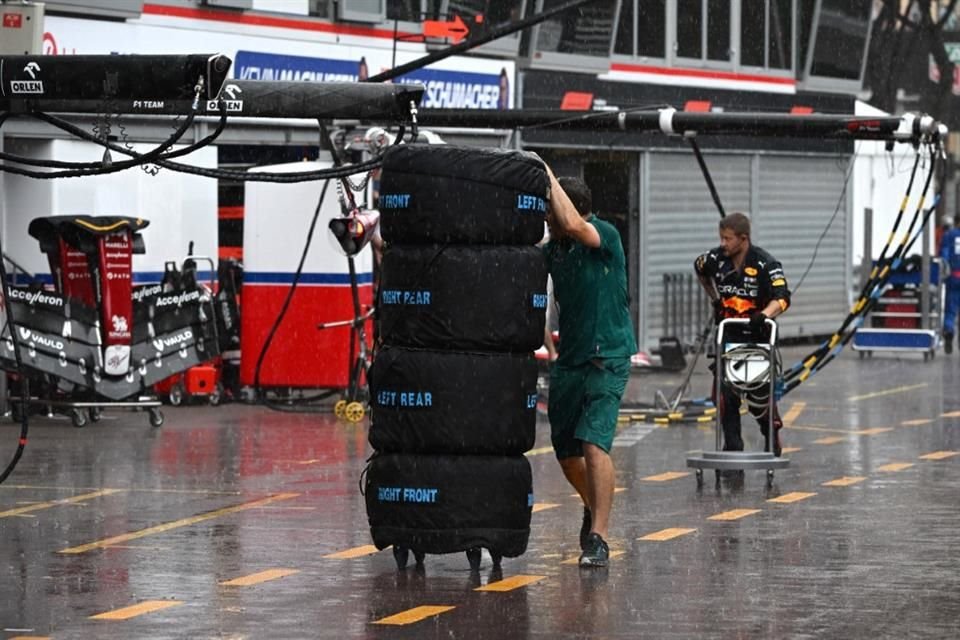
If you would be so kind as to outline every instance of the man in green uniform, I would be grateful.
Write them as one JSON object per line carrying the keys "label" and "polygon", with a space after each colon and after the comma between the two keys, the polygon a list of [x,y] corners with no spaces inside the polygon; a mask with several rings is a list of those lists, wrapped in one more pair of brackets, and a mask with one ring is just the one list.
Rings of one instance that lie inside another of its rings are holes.
{"label": "man in green uniform", "polygon": [[564,475],[584,501],[584,514],[580,537],[582,554],[579,560],[581,567],[606,566],[610,557],[606,540],[614,492],[614,468],[609,453],[614,438],[620,402],[630,374],[630,358],[637,350],[628,308],[625,256],[619,234],[615,227],[593,216],[590,190],[582,180],[575,178],[556,178],[548,168],[551,184],[551,194],[548,218],[551,240],[542,249],[554,284],[555,301],[558,307],[560,343],[559,356],[551,372],[548,412],[553,446]]}

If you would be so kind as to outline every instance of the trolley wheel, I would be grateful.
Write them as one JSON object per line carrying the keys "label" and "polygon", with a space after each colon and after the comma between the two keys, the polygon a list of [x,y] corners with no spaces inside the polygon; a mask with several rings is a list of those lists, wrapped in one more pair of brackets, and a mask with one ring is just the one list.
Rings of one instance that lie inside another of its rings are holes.
{"label": "trolley wheel", "polygon": [[94,423],[99,422],[102,418],[102,411],[100,407],[89,407],[88,412],[89,420]]}
{"label": "trolley wheel", "polygon": [[398,570],[402,570],[405,569],[409,558],[409,549],[395,545],[392,548],[394,557]]}
{"label": "trolley wheel", "polygon": [[859,359],[862,360],[865,358],[865,352],[861,351],[859,352],[858,353]]}
{"label": "trolley wheel", "polygon": [[335,403],[334,408],[334,413],[336,417],[341,418],[345,417],[345,411],[347,404],[348,404],[346,400],[342,399]]}
{"label": "trolley wheel", "polygon": [[185,391],[183,387],[180,383],[175,383],[170,389],[168,395],[168,400],[172,406],[179,406],[184,402]]}
{"label": "trolley wheel", "polygon": [[161,426],[164,421],[164,417],[162,413],[159,408],[153,407],[149,409],[149,421],[151,425],[156,428]]}
{"label": "trolley wheel", "polygon": [[210,405],[215,407],[220,405],[223,399],[224,389],[222,384],[218,382],[215,385],[209,396],[208,401]]}
{"label": "trolley wheel", "polygon": [[425,551],[413,550],[415,561],[417,567],[422,567],[424,563],[425,555]]}
{"label": "trolley wheel", "polygon": [[721,485],[721,473],[720,469],[715,469],[715,485],[717,489],[720,489]]}
{"label": "trolley wheel", "polygon": [[768,469],[766,476],[766,484],[768,489],[773,487],[774,477],[775,473],[773,469]]}
{"label": "trolley wheel", "polygon": [[923,354],[923,361],[926,362],[930,359],[930,353],[925,351]]}
{"label": "trolley wheel", "polygon": [[696,482],[698,488],[702,488],[704,483],[703,476],[703,469],[698,467],[695,471]]}
{"label": "trolley wheel", "polygon": [[365,414],[365,407],[359,402],[351,402],[344,408],[344,417],[350,422],[356,423],[361,421]]}
{"label": "trolley wheel", "polygon": [[82,428],[86,426],[87,422],[87,416],[85,412],[80,409],[76,408],[71,410],[71,420],[74,427],[78,428]]}

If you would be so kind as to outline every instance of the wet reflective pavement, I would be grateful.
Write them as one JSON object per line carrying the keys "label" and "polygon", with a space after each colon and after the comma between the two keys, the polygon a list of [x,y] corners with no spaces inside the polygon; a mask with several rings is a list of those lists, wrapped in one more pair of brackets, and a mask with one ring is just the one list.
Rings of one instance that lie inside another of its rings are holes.
{"label": "wet reflective pavement", "polygon": [[[577,568],[580,508],[551,453],[546,420],[538,425],[537,446],[528,456],[534,471],[535,509],[527,554],[504,562],[498,573],[485,555],[479,574],[471,573],[465,554],[427,556],[424,568],[398,571],[391,552],[372,549],[359,482],[369,451],[365,421],[355,426],[326,415],[280,413],[247,405],[167,407],[164,427],[150,428],[145,414],[107,413],[101,422],[76,430],[67,419],[34,418],[24,460],[0,490],[0,637],[103,638],[817,638],[956,638],[960,633],[960,358],[878,355],[865,361],[848,352],[783,400],[784,442],[792,467],[778,472],[769,491],[762,470],[716,488],[709,470],[701,492],[685,462],[688,451],[714,448],[713,424],[622,422],[614,455],[618,485],[610,541],[613,557],[607,570]],[[633,375],[628,392],[630,399],[652,403],[655,390],[673,391],[680,376],[648,372]],[[0,426],[0,462],[7,463],[18,429],[6,419]],[[689,397],[706,396],[710,378],[698,370]],[[752,418],[743,418],[749,448],[763,445]],[[783,349],[788,364],[809,349]]]}

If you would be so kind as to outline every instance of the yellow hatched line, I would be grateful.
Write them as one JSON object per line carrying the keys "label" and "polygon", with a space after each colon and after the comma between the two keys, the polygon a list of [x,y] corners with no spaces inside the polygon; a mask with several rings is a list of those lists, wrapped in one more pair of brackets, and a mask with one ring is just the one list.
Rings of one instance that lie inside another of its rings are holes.
{"label": "yellow hatched line", "polygon": [[808,492],[792,492],[767,500],[767,502],[788,504],[800,501],[816,495],[816,493]]}
{"label": "yellow hatched line", "polygon": [[870,436],[888,432],[892,431],[893,429],[888,427],[886,428],[881,428],[880,427],[876,428],[865,429],[861,430],[852,432],[857,435],[863,435]]}
{"label": "yellow hatched line", "polygon": [[792,430],[799,430],[814,431],[830,433],[841,433],[845,434],[854,433],[852,430],[844,429],[831,428],[815,425],[804,425],[802,426],[796,425],[789,428]]}
{"label": "yellow hatched line", "polygon": [[934,419],[912,419],[914,420],[909,420],[901,422],[901,426],[920,426],[932,423]]}
{"label": "yellow hatched line", "polygon": [[785,426],[789,427],[799,416],[806,407],[806,402],[795,402],[787,413],[783,415],[782,421]]}
{"label": "yellow hatched line", "polygon": [[644,541],[667,541],[696,531],[696,528],[668,528],[652,533],[651,533],[637,539]]}
{"label": "yellow hatched line", "polygon": [[708,520],[725,521],[737,520],[760,512],[760,509],[736,509],[719,513],[707,518]]}
{"label": "yellow hatched line", "polygon": [[897,472],[908,468],[914,466],[914,463],[891,463],[878,467],[878,471],[891,472]]}
{"label": "yellow hatched line", "polygon": [[954,451],[938,451],[919,456],[920,459],[929,460],[940,460],[952,457],[960,454],[960,452]]}
{"label": "yellow hatched line", "polygon": [[475,589],[475,591],[488,592],[505,592],[520,588],[544,579],[547,576],[520,575],[509,578],[493,582]]}
{"label": "yellow hatched line", "polygon": [[[131,488],[111,489],[115,491],[157,493],[189,494],[206,495],[241,495],[240,491],[195,490],[189,489],[162,489],[129,487]],[[9,485],[5,484],[0,486],[0,490],[40,490],[69,491],[84,490],[86,491],[105,490],[101,487],[89,487],[38,485]]]}
{"label": "yellow hatched line", "polygon": [[4,511],[0,511],[0,518],[7,517],[16,516],[57,506],[63,505],[80,503],[90,499],[121,492],[119,489],[105,489],[74,496],[69,498],[38,503],[33,504]]}
{"label": "yellow hatched line", "polygon": [[684,477],[689,476],[690,472],[666,472],[660,474],[649,476],[642,478],[643,481],[656,482],[664,482]]}
{"label": "yellow hatched line", "polygon": [[960,411],[951,411],[953,412],[948,412],[941,414],[941,417],[946,418],[955,418],[960,417]]}
{"label": "yellow hatched line", "polygon": [[786,454],[802,451],[802,447],[783,447],[782,449],[782,453],[788,453]]}
{"label": "yellow hatched line", "polygon": [[536,513],[558,507],[560,505],[556,503],[535,503],[532,509],[532,513]]}
{"label": "yellow hatched line", "polygon": [[856,401],[875,398],[890,395],[897,394],[926,387],[929,383],[922,383],[913,385],[898,387],[871,393],[862,395],[849,397],[848,400],[852,401]]}
{"label": "yellow hatched line", "polygon": [[370,555],[380,552],[375,545],[364,545],[334,553],[328,554],[321,557],[331,559],[351,559]]}
{"label": "yellow hatched line", "polygon": [[523,454],[529,457],[531,456],[540,455],[553,452],[553,447],[552,446],[548,447],[544,447],[533,449]]}
{"label": "yellow hatched line", "polygon": [[24,636],[13,636],[8,640],[51,640],[50,636]]}
{"label": "yellow hatched line", "polygon": [[258,507],[272,502],[294,498],[301,494],[295,493],[282,493],[276,495],[246,503],[224,508],[187,518],[150,527],[141,530],[119,535],[82,545],[61,550],[57,553],[66,554],[79,554],[95,549],[109,546],[195,524],[223,516]]}
{"label": "yellow hatched line", "polygon": [[[559,564],[568,565],[575,565],[579,563],[579,556],[575,556],[564,560]],[[621,550],[616,550],[618,551],[611,550],[608,557],[612,559],[624,555],[625,551]]]}
{"label": "yellow hatched line", "polygon": [[149,600],[137,604],[91,616],[90,619],[101,620],[125,620],[142,615],[176,606],[183,604],[183,601],[171,600]]}
{"label": "yellow hatched line", "polygon": [[847,477],[846,476],[822,483],[822,486],[829,486],[833,487],[840,486],[848,486],[859,483],[865,480],[867,478],[861,476]]}
{"label": "yellow hatched line", "polygon": [[291,569],[271,569],[252,574],[220,582],[220,586],[250,586],[296,574],[301,570]]}
{"label": "yellow hatched line", "polygon": [[454,606],[436,605],[423,605],[389,616],[373,622],[372,624],[385,625],[394,625],[399,626],[411,624],[428,618],[433,617],[454,609]]}
{"label": "yellow hatched line", "polygon": [[827,437],[814,440],[814,443],[819,444],[828,445],[835,444],[841,442],[845,440],[845,438],[837,436],[833,436],[831,437]]}

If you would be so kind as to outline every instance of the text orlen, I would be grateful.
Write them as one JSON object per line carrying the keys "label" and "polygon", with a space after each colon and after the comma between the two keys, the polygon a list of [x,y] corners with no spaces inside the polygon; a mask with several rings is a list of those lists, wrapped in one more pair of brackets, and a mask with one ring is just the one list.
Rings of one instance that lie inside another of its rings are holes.
{"label": "text orlen", "polygon": [[381,502],[428,504],[436,503],[439,490],[434,488],[392,487],[378,487],[378,500]]}
{"label": "text orlen", "polygon": [[377,404],[382,407],[432,407],[432,393],[427,391],[408,391],[382,390],[377,393]]}
{"label": "text orlen", "polygon": [[431,291],[409,290],[394,290],[390,289],[381,291],[381,300],[382,304],[391,305],[431,305]]}

